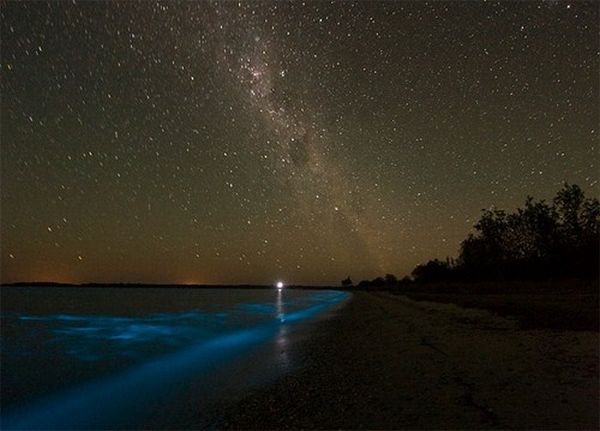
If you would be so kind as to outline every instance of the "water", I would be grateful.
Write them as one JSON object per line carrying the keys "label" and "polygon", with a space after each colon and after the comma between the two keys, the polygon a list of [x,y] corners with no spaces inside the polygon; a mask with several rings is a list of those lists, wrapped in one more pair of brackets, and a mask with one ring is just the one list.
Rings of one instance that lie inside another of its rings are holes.
{"label": "water", "polygon": [[326,314],[345,300],[349,294],[336,291],[312,291],[264,289],[106,288],[56,288],[16,287],[2,289],[2,429],[161,428],[218,427],[218,404],[239,396],[251,386],[262,384],[297,365],[291,345],[311,330],[306,323]]}

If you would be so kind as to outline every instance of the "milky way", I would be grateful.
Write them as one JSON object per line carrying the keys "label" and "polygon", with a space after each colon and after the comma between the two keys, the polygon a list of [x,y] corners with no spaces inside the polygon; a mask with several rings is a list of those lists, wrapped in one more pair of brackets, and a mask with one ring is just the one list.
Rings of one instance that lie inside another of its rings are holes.
{"label": "milky way", "polygon": [[367,259],[369,264],[374,263],[371,255],[373,232],[352,206],[352,190],[349,176],[342,173],[340,168],[329,155],[330,150],[329,146],[335,141],[335,137],[328,136],[326,129],[312,120],[313,114],[309,109],[295,107],[293,103],[287,104],[278,98],[277,78],[284,79],[286,71],[280,66],[276,56],[276,44],[251,30],[245,33],[250,35],[249,49],[243,51],[236,55],[236,51],[225,43],[220,46],[226,55],[227,70],[232,72],[241,85],[241,97],[246,96],[272,135],[272,139],[267,144],[275,159],[274,175],[281,175],[293,195],[295,205],[292,210],[302,212],[301,217],[309,222],[311,228],[320,231],[333,231],[340,227],[340,235],[351,235],[353,240],[347,246],[360,249],[366,253],[362,260]]}
{"label": "milky way", "polygon": [[598,6],[591,2],[156,2],[110,2],[7,2],[2,6],[1,195],[2,280],[123,281],[190,283],[271,283],[279,278],[292,283],[335,283],[349,275],[356,281],[389,273],[401,276],[426,259],[453,256],[483,209],[495,206],[512,210],[530,194],[547,200],[566,182],[579,184],[590,195],[598,194]]}

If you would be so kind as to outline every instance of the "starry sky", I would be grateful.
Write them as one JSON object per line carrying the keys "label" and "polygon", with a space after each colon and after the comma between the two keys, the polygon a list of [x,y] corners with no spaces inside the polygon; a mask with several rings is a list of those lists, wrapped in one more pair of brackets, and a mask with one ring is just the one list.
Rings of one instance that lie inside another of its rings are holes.
{"label": "starry sky", "polygon": [[593,2],[274,2],[157,2],[17,2],[1,3],[1,281],[196,283],[335,283],[349,275],[356,282],[388,273],[403,276],[424,260],[454,256],[483,209],[495,206],[511,210],[522,204],[527,194],[548,200],[566,182],[579,184],[589,196],[598,196],[599,6]]}

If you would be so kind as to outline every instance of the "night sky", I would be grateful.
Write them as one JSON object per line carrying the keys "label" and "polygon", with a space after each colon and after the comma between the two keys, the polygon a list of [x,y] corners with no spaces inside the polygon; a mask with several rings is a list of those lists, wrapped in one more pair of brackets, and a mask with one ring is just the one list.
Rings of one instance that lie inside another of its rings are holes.
{"label": "night sky", "polygon": [[579,184],[589,196],[598,195],[599,5],[593,2],[216,2],[7,2],[1,3],[1,277],[4,282],[21,281],[196,283],[337,283],[349,274],[355,282],[387,273],[403,276],[424,260],[454,256],[483,209],[493,205],[513,211],[529,194],[549,200],[565,181]]}

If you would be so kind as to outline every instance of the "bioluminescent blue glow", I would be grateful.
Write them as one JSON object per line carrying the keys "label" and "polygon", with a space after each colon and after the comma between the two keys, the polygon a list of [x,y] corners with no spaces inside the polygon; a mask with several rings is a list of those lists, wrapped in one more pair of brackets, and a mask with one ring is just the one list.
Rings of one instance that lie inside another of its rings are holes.
{"label": "bioluminescent blue glow", "polygon": [[170,350],[210,336],[228,325],[225,312],[209,314],[194,310],[189,312],[175,313],[164,313],[141,317],[94,316],[88,315],[65,315],[35,316],[25,315],[19,316],[18,320],[25,322],[43,322],[51,336],[50,342],[68,346],[64,353],[89,361],[103,360],[108,355],[134,358],[145,353],[145,349],[150,345],[155,350]]}
{"label": "bioluminescent blue glow", "polygon": [[[278,291],[272,302],[239,304],[229,309],[211,313],[195,310],[177,313],[164,313],[145,316],[102,316],[58,314],[45,316],[21,315],[11,323],[23,326],[33,325],[32,331],[47,331],[49,346],[56,350],[56,346],[62,346],[62,354],[71,360],[75,368],[77,363],[102,363],[113,359],[114,354],[137,358],[133,361],[124,362],[127,366],[108,375],[81,382],[72,387],[54,391],[3,413],[2,429],[42,429],[121,428],[136,427],[137,421],[157,406],[169,402],[169,397],[185,385],[189,378],[225,366],[230,361],[259,346],[272,341],[280,348],[287,346],[290,325],[312,318],[334,305],[345,300],[349,293],[329,291],[316,294],[310,293],[285,301],[283,292]],[[286,369],[291,362],[286,353],[280,359]],[[43,362],[44,349],[38,353]]]}

